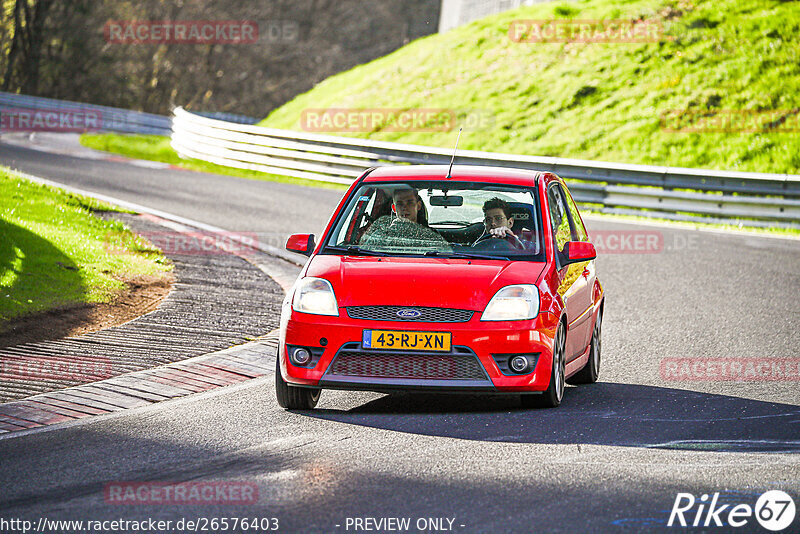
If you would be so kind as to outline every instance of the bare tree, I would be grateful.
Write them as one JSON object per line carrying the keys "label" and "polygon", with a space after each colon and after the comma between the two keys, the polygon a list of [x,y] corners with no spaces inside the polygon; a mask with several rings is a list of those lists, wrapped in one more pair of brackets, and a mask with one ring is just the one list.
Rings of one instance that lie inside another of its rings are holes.
{"label": "bare tree", "polygon": [[[199,110],[234,112],[260,117],[332,74],[383,55],[412,39],[436,31],[440,0],[273,0],[257,2],[236,0],[3,0],[6,13],[2,26],[0,49],[9,50],[2,66],[2,90],[166,113],[176,104]],[[141,44],[109,42],[103,32],[108,21],[176,21],[180,20],[253,20],[259,25],[259,40],[252,44]]]}

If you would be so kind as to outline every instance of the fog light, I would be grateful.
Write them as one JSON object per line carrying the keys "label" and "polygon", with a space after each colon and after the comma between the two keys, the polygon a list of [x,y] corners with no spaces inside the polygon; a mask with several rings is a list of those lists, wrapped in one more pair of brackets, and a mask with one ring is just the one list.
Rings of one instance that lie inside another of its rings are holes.
{"label": "fog light", "polygon": [[528,366],[528,360],[523,356],[513,356],[509,361],[509,366],[514,372],[521,373],[527,370]]}
{"label": "fog light", "polygon": [[291,359],[295,364],[300,365],[306,365],[311,359],[311,355],[310,351],[305,348],[300,347],[294,349],[291,354]]}

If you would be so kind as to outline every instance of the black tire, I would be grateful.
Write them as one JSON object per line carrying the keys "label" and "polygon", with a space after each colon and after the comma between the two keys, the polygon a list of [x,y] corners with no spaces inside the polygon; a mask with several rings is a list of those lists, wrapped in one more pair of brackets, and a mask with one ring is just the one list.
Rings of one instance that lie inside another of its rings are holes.
{"label": "black tire", "polygon": [[320,388],[313,388],[297,387],[289,385],[282,377],[279,359],[276,357],[275,385],[277,401],[282,408],[289,410],[311,410],[317,405],[321,392]]}
{"label": "black tire", "polygon": [[562,402],[565,386],[564,374],[565,372],[565,331],[563,323],[560,323],[554,340],[553,363],[551,371],[550,382],[547,389],[542,394],[523,394],[521,397],[521,403],[524,408],[551,408],[558,407]]}
{"label": "black tire", "polygon": [[579,371],[567,380],[567,383],[575,385],[595,383],[599,376],[601,352],[601,334],[602,312],[598,312],[598,315],[590,342],[590,351],[589,358],[585,366]]}

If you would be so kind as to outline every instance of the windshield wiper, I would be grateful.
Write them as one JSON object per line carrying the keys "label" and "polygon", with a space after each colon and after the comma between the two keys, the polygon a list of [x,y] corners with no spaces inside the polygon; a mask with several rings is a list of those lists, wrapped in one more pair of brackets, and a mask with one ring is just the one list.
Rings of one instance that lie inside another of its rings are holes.
{"label": "windshield wiper", "polygon": [[453,258],[474,259],[505,260],[510,262],[510,258],[505,256],[470,253],[456,252],[444,252],[436,250],[434,251],[429,251],[424,254],[426,256],[449,257]]}
{"label": "windshield wiper", "polygon": [[357,255],[382,256],[387,256],[388,254],[382,252],[364,249],[357,246],[352,245],[344,247],[338,246],[329,246],[324,249],[327,250],[331,250],[337,252],[345,252],[353,255]]}

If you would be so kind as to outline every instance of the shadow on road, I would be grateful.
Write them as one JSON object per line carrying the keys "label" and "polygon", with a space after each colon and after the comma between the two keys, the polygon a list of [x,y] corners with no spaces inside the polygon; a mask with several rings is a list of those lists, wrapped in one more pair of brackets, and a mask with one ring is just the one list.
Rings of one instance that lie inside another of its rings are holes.
{"label": "shadow on road", "polygon": [[498,396],[409,394],[387,395],[346,411],[323,409],[303,413],[309,416],[344,423],[424,435],[484,441],[549,444],[583,444],[737,452],[800,452],[800,407],[789,404],[772,403],[741,398],[661,387],[615,383],[598,383],[593,385],[567,389],[563,404],[558,409],[530,410],[520,409],[516,396]]}

